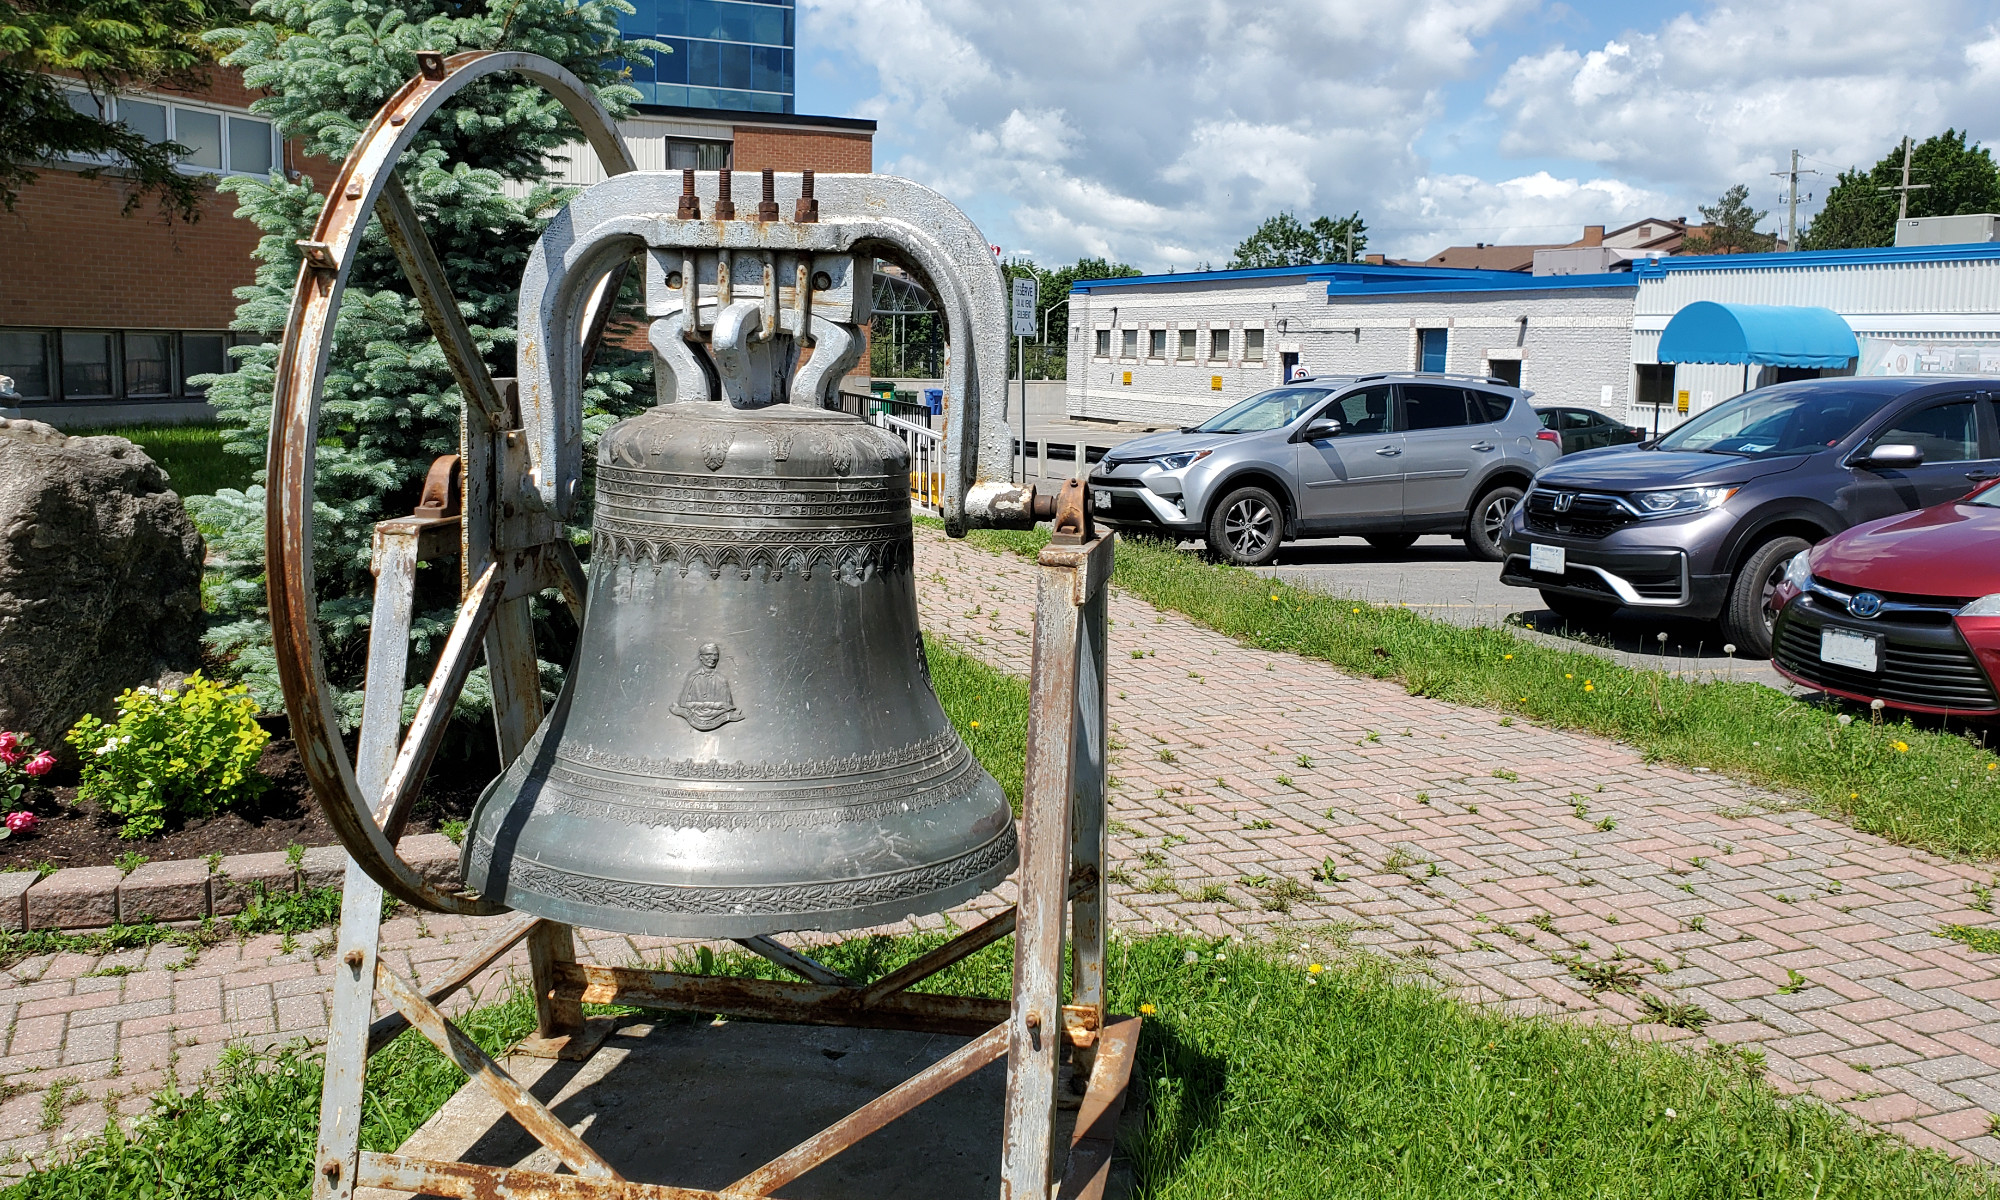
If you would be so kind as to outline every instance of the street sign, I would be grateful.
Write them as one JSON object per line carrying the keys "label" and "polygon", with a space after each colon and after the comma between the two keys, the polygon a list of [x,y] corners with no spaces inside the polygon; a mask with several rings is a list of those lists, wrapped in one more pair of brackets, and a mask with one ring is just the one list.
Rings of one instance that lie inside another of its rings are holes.
{"label": "street sign", "polygon": [[1038,333],[1035,308],[1038,297],[1038,288],[1034,280],[1027,278],[1017,278],[1012,281],[1012,332],[1015,337],[1033,337]]}

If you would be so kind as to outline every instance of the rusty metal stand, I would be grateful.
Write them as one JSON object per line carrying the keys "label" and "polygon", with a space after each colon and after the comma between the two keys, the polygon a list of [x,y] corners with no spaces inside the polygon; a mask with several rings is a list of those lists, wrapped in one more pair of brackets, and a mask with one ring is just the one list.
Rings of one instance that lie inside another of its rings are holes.
{"label": "rusty metal stand", "polygon": [[[380,919],[386,896],[425,911],[487,917],[507,910],[452,881],[425,877],[394,851],[466,678],[482,653],[491,677],[496,733],[503,765],[520,754],[544,716],[527,605],[531,596],[555,588],[581,620],[586,580],[556,515],[530,500],[548,480],[537,476],[516,387],[489,375],[394,167],[425,118],[468,82],[512,70],[550,90],[582,128],[610,175],[635,168],[608,115],[582,83],[551,61],[520,52],[418,53],[419,72],[378,111],[339,172],[304,256],[277,370],[266,519],[266,564],[275,650],[296,738],[317,798],[349,851],[316,1157],[314,1200],[347,1200],[364,1185],[448,1197],[560,1197],[578,1200],[739,1200],[771,1194],[996,1059],[1009,1058],[1001,1173],[1003,1200],[1045,1200],[1058,1177],[1063,1200],[1101,1196],[1139,1032],[1139,1019],[1106,1015],[1104,852],[1106,586],[1111,568],[1111,541],[1090,531],[1082,482],[1073,480],[1055,505],[1055,535],[1040,559],[1018,904],[875,982],[852,980],[769,936],[739,943],[800,977],[793,983],[579,964],[570,926],[517,914],[425,991],[380,962]],[[439,1006],[526,940],[538,1028],[520,1049],[547,1057],[588,1058],[610,1023],[584,1018],[586,1002],[797,1023],[925,1031],[970,1038],[951,1054],[720,1192],[629,1182],[440,1012]],[[372,211],[411,283],[465,398],[460,453],[434,463],[415,515],[377,525],[372,561],[377,579],[359,751],[348,760],[324,672],[312,565],[313,481],[321,386],[344,283]],[[400,1033],[415,1028],[568,1167],[573,1176],[361,1151],[359,1143],[367,1059]],[[406,734],[402,718],[417,565],[455,555],[460,562],[461,610]],[[909,988],[1011,933],[1017,937],[1011,1000],[914,993]],[[1060,1049],[1066,1045],[1085,1095],[1065,1166],[1054,1143]],[[580,348],[586,360],[602,332],[624,263],[603,260]],[[1071,952],[1072,1003],[1061,1003],[1064,945]],[[375,1018],[378,996],[394,1010]]]}

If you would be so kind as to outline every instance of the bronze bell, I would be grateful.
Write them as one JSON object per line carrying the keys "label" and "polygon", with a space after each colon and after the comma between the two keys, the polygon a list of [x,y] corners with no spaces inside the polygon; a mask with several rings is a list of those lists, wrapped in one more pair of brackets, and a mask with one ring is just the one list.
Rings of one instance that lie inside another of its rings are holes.
{"label": "bronze bell", "polygon": [[991,889],[1017,862],[1015,823],[1004,795],[950,727],[930,684],[915,600],[908,452],[897,438],[843,412],[785,404],[747,411],[712,402],[666,404],[612,428],[599,442],[590,588],[578,650],[563,693],[524,753],[487,789],[470,821],[463,852],[467,885],[516,909],[563,922],[626,933],[740,938],[792,930],[856,928],[939,910]]}

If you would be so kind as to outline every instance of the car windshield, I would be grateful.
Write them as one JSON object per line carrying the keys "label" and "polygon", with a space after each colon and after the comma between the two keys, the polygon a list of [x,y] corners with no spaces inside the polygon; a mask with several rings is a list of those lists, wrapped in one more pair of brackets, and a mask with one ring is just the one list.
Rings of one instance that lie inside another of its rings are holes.
{"label": "car windshield", "polygon": [[1214,433],[1239,433],[1260,432],[1282,428],[1296,420],[1310,408],[1325,399],[1327,392],[1321,388],[1282,388],[1259,393],[1227,409],[1193,428],[1193,432]]}
{"label": "car windshield", "polygon": [[2000,484],[1996,484],[1965,501],[1967,503],[1990,507],[2000,508]]}
{"label": "car windshield", "polygon": [[1800,388],[1756,391],[1731,399],[1694,418],[1662,437],[1656,445],[1663,451],[1702,452],[1757,457],[1807,454],[1836,445],[1882,405],[1882,396],[1872,393]]}

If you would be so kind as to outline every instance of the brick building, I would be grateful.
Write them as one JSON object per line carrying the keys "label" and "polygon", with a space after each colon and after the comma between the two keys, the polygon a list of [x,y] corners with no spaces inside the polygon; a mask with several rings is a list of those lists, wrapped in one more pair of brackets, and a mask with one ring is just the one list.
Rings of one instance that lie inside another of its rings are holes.
{"label": "brick building", "polygon": [[[253,282],[257,228],[234,217],[235,198],[210,190],[195,223],[169,222],[148,202],[124,216],[125,190],[117,178],[83,179],[74,169],[45,169],[11,213],[0,213],[0,374],[13,378],[16,394],[0,397],[0,415],[19,415],[72,427],[135,422],[202,420],[213,416],[192,376],[229,370],[228,346],[260,336],[228,330],[238,304],[232,290]],[[685,167],[866,172],[872,169],[873,121],[772,112],[649,105],[619,127],[642,171]],[[301,168],[319,182],[333,175],[326,163],[303,163],[297,149],[278,140],[269,122],[247,111],[252,98],[234,71],[217,70],[212,87],[199,94],[121,94],[110,101],[112,118],[193,148],[187,170],[214,175],[260,174]],[[602,178],[593,155],[579,144],[559,158],[560,183],[587,184]],[[95,103],[79,88],[75,103]]]}

